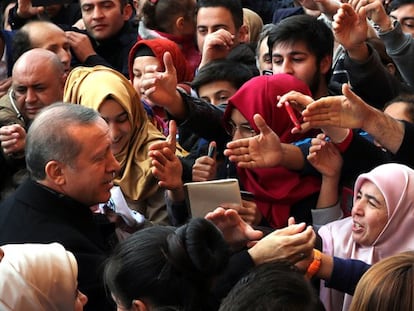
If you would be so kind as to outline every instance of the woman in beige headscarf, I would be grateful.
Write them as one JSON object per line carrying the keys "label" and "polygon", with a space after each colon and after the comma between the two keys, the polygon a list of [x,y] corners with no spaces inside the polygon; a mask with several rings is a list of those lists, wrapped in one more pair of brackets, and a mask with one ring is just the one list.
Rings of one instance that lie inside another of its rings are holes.
{"label": "woman in beige headscarf", "polygon": [[0,247],[0,310],[9,311],[80,311],[87,302],[87,297],[77,289],[77,282],[78,268],[76,260],[72,253],[68,251],[59,243],[52,243],[50,244],[9,244]]}
{"label": "woman in beige headscarf", "polygon": [[137,94],[130,82],[121,74],[114,70],[103,66],[79,67],[72,70],[67,79],[64,91],[64,101],[79,104],[97,110],[109,125],[110,131],[112,152],[121,165],[120,175],[115,180],[115,184],[119,186],[130,208],[139,212],[148,220],[155,223],[168,224],[168,218],[164,196],[164,190],[159,187],[156,180],[151,171],[151,161],[148,154],[150,144],[167,138],[150,122]]}

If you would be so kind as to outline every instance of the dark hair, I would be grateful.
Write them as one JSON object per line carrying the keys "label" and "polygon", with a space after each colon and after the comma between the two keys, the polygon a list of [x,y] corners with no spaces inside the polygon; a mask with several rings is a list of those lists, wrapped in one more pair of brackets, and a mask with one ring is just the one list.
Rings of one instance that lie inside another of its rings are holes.
{"label": "dark hair", "polygon": [[200,8],[217,7],[223,7],[225,8],[231,13],[233,21],[234,24],[236,29],[238,29],[242,26],[244,21],[243,18],[243,12],[242,5],[240,1],[241,0],[197,0],[196,14]]}
{"label": "dark hair", "polygon": [[95,110],[78,105],[63,103],[57,103],[46,107],[38,114],[30,127],[26,139],[26,164],[31,176],[35,180],[44,180],[46,176],[45,173],[45,166],[49,161],[54,160],[70,165],[73,164],[81,150],[83,146],[70,133],[70,127],[78,125],[90,125],[100,120],[100,116]]}
{"label": "dark hair", "polygon": [[408,116],[412,123],[414,123],[414,94],[403,94],[398,96],[387,102],[384,106],[383,110],[384,110],[389,106],[397,102],[404,102],[405,104],[405,112]]}
{"label": "dark hair", "polygon": [[200,69],[196,76],[193,80],[191,84],[192,88],[198,93],[200,87],[209,83],[217,81],[227,81],[232,84],[235,89],[239,89],[244,83],[251,79],[254,75],[249,68],[242,63],[226,59],[212,61],[207,64]]}
{"label": "dark hair", "polygon": [[12,39],[13,55],[13,60],[12,58],[13,65],[19,57],[24,53],[29,50],[32,49],[32,46],[28,32],[22,29],[19,29],[15,34]]}
{"label": "dark hair", "polygon": [[135,299],[140,299],[152,307],[160,307],[165,306],[174,307],[184,310],[199,310],[204,308],[210,288],[211,279],[225,268],[228,260],[228,247],[224,240],[220,231],[209,221],[199,218],[195,218],[185,225],[176,229],[172,227],[156,226],[138,231],[117,246],[106,264],[104,272],[104,281],[108,288],[124,307],[129,308]]}
{"label": "dark hair", "polygon": [[324,310],[323,307],[309,281],[307,281],[301,273],[288,263],[280,262],[261,264],[255,267],[235,285],[221,304],[219,311],[266,311],[270,310],[285,311],[309,311]]}
{"label": "dark hair", "polygon": [[390,2],[389,7],[390,12],[394,11],[395,10],[404,5],[409,4],[414,4],[414,0],[394,0]]}
{"label": "dark hair", "polygon": [[270,31],[268,39],[268,45],[271,56],[272,54],[272,50],[275,45],[282,43],[292,44],[298,42],[303,42],[307,46],[308,50],[316,56],[318,63],[326,56],[333,56],[333,51],[334,39],[332,31],[324,22],[314,17],[307,15],[295,15],[282,20],[279,24]]}
{"label": "dark hair", "polygon": [[195,8],[194,4],[192,0],[159,0],[154,3],[151,1],[145,1],[142,10],[143,22],[147,28],[156,30],[168,33],[170,32],[177,16],[181,15],[187,18],[195,18]]}

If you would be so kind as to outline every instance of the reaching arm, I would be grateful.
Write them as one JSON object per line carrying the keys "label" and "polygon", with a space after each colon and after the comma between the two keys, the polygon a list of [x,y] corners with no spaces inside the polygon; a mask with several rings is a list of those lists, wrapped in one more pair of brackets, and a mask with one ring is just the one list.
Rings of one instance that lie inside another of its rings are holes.
{"label": "reaching arm", "polygon": [[322,98],[308,105],[303,112],[304,120],[312,127],[337,126],[345,128],[361,128],[370,134],[386,149],[395,154],[399,149],[403,140],[405,128],[403,123],[390,117],[379,110],[365,103],[361,98],[351,91],[349,86],[344,84],[342,88],[343,96],[332,96]]}

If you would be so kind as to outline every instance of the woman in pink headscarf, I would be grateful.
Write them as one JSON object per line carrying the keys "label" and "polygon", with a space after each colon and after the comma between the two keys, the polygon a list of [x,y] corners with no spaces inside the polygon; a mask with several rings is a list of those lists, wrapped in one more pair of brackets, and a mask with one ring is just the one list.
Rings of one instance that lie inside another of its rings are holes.
{"label": "woman in pink headscarf", "polygon": [[[289,117],[287,111],[276,107],[277,97],[293,90],[311,96],[310,90],[306,84],[291,75],[285,74],[255,77],[247,82],[229,99],[229,103],[224,115],[224,123],[234,140],[254,136],[258,131],[253,120],[254,114],[260,114],[269,126],[279,137],[282,143],[291,143],[307,137],[312,137],[316,132],[307,133],[307,136],[300,134],[292,134],[291,129],[295,126]],[[288,218],[291,214],[293,206],[296,210],[301,216],[295,215],[299,221],[311,219],[310,209],[314,207],[320,187],[321,179],[311,176],[303,176],[298,172],[290,170],[281,166],[271,168],[247,169],[237,167],[237,173],[243,187],[254,194],[257,207],[270,226],[277,228],[286,227]],[[300,121],[300,114],[296,115]]]}
{"label": "woman in pink headscarf", "polygon": [[[345,258],[361,260],[369,264],[373,264],[386,257],[402,252],[414,249],[414,235],[412,229],[414,222],[414,170],[404,165],[390,163],[379,166],[368,173],[359,176],[354,187],[354,200],[351,217],[330,223],[322,227],[318,232],[323,242],[323,252],[329,255]],[[320,295],[327,311],[348,310],[352,297],[337,291],[326,288],[322,284]]]}

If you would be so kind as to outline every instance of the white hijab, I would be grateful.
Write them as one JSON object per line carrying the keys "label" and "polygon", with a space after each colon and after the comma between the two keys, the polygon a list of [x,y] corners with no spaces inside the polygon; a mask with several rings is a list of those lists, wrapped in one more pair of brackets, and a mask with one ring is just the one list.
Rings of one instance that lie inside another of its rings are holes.
{"label": "white hijab", "polygon": [[76,260],[72,253],[67,251],[61,244],[55,243],[49,244],[9,244],[0,247],[4,253],[4,257],[0,261],[0,310],[27,311],[73,311],[76,297],[78,268]]}

